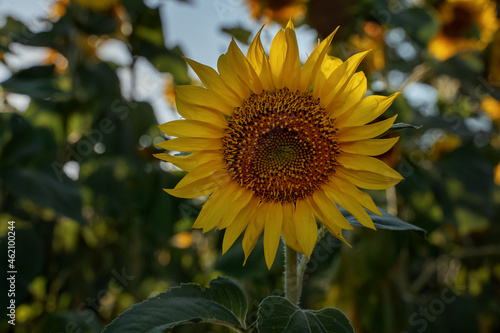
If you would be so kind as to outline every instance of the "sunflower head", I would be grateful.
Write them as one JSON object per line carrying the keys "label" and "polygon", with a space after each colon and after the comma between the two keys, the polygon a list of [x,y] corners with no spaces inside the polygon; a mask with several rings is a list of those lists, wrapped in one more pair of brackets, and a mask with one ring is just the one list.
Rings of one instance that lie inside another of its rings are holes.
{"label": "sunflower head", "polygon": [[483,50],[492,40],[499,26],[496,10],[496,5],[494,1],[490,0],[446,0],[440,7],[438,13],[442,26],[439,32],[429,43],[429,50],[434,56],[440,60],[445,60],[453,56],[459,52],[471,50]]}
{"label": "sunflower head", "polygon": [[367,84],[365,74],[355,71],[367,52],[357,54],[344,61],[328,55],[334,32],[316,47],[305,63],[301,66],[294,27],[290,21],[285,29],[278,32],[272,43],[269,56],[264,52],[258,32],[245,57],[233,40],[218,62],[218,71],[191,60],[187,60],[200,79],[204,87],[194,86],[176,86],[176,104],[179,114],[185,119],[172,121],[158,126],[163,132],[175,138],[162,142],[158,146],[167,150],[191,153],[183,156],[175,156],[165,153],[155,155],[189,172],[173,189],[165,189],[167,193],[178,197],[187,198],[210,195],[194,224],[194,228],[202,228],[204,232],[216,228],[225,230],[222,251],[226,252],[243,232],[243,248],[247,258],[263,231],[265,256],[268,267],[272,265],[281,238],[295,250],[310,256],[317,239],[318,229],[317,220],[343,242],[342,229],[353,229],[337,207],[341,206],[352,213],[363,225],[374,229],[374,225],[366,210],[380,214],[372,199],[360,189],[385,189],[398,183],[403,177],[374,156],[381,155],[392,147],[399,138],[376,139],[391,127],[396,117],[373,123],[391,105],[398,92],[388,97],[372,95],[365,98]]}

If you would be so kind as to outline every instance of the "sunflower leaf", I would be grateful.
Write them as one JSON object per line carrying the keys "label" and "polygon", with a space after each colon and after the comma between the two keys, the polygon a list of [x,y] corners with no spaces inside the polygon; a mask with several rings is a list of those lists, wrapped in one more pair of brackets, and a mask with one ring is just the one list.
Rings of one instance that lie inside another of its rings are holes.
{"label": "sunflower leaf", "polygon": [[332,308],[326,308],[319,310],[303,310],[290,302],[285,298],[278,296],[269,296],[263,300],[259,306],[257,322],[257,326],[259,333],[266,333],[270,332],[275,333],[315,332],[320,333],[353,333],[354,330],[346,316],[339,310]]}
{"label": "sunflower leaf", "polygon": [[232,328],[237,331],[243,331],[245,327],[245,320],[247,309],[247,300],[244,292],[240,285],[230,278],[220,277],[210,281],[209,288],[203,289],[195,283],[183,284],[179,287],[174,287],[167,291],[159,294],[133,306],[121,314],[110,324],[106,327],[103,333],[119,333],[168,332],[175,326],[184,324],[205,322],[218,324]]}
{"label": "sunflower leaf", "polygon": [[418,126],[406,123],[394,123],[387,131],[378,137],[383,137],[393,132],[398,131],[404,129],[408,129],[408,128],[417,130],[418,129],[419,129],[423,126]]}
{"label": "sunflower leaf", "polygon": [[[410,230],[415,231],[422,235],[426,235],[427,231],[417,226],[408,223],[382,209],[379,207],[377,207],[382,214],[382,216],[377,215],[369,211],[368,214],[374,223],[374,224],[377,229],[400,230]],[[357,221],[355,217],[343,208],[339,207],[340,211],[345,217],[351,225],[363,227],[363,225]]]}
{"label": "sunflower leaf", "polygon": [[226,33],[230,35],[239,41],[243,43],[249,45],[248,41],[250,37],[251,33],[251,32],[241,27],[224,27],[220,29]]}

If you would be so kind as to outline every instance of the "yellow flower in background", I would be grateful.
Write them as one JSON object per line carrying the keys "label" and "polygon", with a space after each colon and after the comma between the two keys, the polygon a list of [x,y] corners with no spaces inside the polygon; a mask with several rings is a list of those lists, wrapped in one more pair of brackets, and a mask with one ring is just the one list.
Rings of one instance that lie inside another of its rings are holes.
{"label": "yellow flower in background", "polygon": [[385,57],[384,50],[385,46],[384,39],[385,28],[373,21],[368,21],[363,24],[363,35],[355,34],[351,37],[351,44],[359,50],[361,51],[372,50],[365,60],[365,64],[367,71],[371,72],[375,70],[379,70],[385,67]]}
{"label": "yellow flower in background", "polygon": [[286,24],[289,19],[298,20],[303,19],[307,8],[305,4],[307,0],[246,0],[250,8],[253,18],[257,20],[262,18],[264,22],[268,23],[275,22],[282,24]]}
{"label": "yellow flower in background", "polygon": [[120,2],[120,0],[75,0],[76,2],[77,3],[83,7],[86,7],[98,12],[103,12],[109,10],[116,4]]}
{"label": "yellow flower in background", "polygon": [[169,73],[165,78],[165,84],[164,95],[169,105],[173,107],[175,106],[175,86],[174,81],[171,75]]}
{"label": "yellow flower in background", "polygon": [[500,163],[498,163],[494,169],[494,179],[495,185],[496,183],[499,187],[500,185]]}
{"label": "yellow flower in background", "polygon": [[357,188],[377,190],[392,187],[402,179],[399,173],[374,157],[388,151],[399,138],[373,139],[389,129],[397,116],[379,122],[373,123],[392,103],[399,93],[387,97],[374,95],[366,97],[367,83],[364,73],[355,71],[368,52],[359,53],[344,61],[327,55],[334,33],[317,46],[305,63],[301,66],[294,27],[290,21],[285,29],[278,32],[272,43],[269,58],[265,53],[258,33],[245,56],[233,40],[226,54],[221,55],[218,61],[218,73],[213,69],[192,60],[187,60],[205,86],[176,86],[176,104],[179,114],[186,120],[176,120],[158,126],[165,134],[177,137],[158,144],[162,149],[192,153],[185,156],[174,156],[164,153],[155,156],[189,172],[174,188],[164,190],[170,194],[184,199],[210,195],[192,227],[208,231],[215,228],[224,229],[223,254],[244,231],[243,248],[247,259],[262,232],[264,233],[264,249],[267,266],[271,267],[282,235],[288,246],[310,257],[317,239],[318,229],[315,217],[334,235],[344,241],[342,229],[353,229],[337,208],[336,203],[352,213],[364,226],[376,229],[365,209],[380,214],[370,196]]}
{"label": "yellow flower in background", "polygon": [[48,18],[53,21],[57,20],[61,17],[65,15],[66,11],[66,9],[69,5],[70,0],[57,0],[51,4],[51,9]]}
{"label": "yellow flower in background", "polygon": [[462,142],[461,138],[455,135],[447,133],[437,140],[434,144],[431,150],[429,155],[429,159],[434,162],[444,155],[455,150],[456,149],[461,146]]}
{"label": "yellow flower in background", "polygon": [[500,88],[500,32],[498,32],[496,37],[494,41],[491,46],[491,49],[489,59],[489,66],[488,75],[487,79],[489,84],[496,88]]}
{"label": "yellow flower in background", "polygon": [[59,74],[66,73],[68,69],[68,60],[60,53],[53,49],[51,49],[50,48],[48,57],[42,62],[42,65],[54,65],[55,67],[56,72],[61,73]]}
{"label": "yellow flower in background", "polygon": [[428,47],[430,52],[437,58],[443,61],[453,56],[459,52],[471,50],[483,50],[492,40],[499,26],[495,2],[491,0],[447,0],[440,6],[438,15],[442,25],[441,29],[435,37],[430,42]]}
{"label": "yellow flower in background", "polygon": [[481,103],[481,107],[488,115],[491,119],[492,121],[496,122],[500,122],[500,101],[499,101],[492,97],[486,97]]}

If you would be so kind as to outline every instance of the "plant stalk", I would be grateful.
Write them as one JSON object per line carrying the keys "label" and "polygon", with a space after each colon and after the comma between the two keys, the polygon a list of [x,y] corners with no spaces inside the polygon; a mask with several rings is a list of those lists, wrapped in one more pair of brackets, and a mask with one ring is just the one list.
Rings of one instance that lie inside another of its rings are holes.
{"label": "plant stalk", "polygon": [[284,281],[285,287],[285,296],[290,302],[294,304],[298,304],[299,292],[298,280],[297,269],[297,252],[287,245],[285,245],[285,277]]}

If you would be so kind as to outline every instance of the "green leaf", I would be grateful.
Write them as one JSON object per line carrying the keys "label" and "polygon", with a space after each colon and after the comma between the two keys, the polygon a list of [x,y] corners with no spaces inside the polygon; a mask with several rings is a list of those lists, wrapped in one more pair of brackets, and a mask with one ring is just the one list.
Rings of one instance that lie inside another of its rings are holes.
{"label": "green leaf", "polygon": [[226,27],[222,27],[221,30],[226,33],[230,35],[239,41],[245,44],[248,44],[248,41],[251,34],[251,32],[241,27],[230,27],[232,28]]}
{"label": "green leaf", "polygon": [[[20,305],[28,293],[28,288],[30,284],[42,271],[44,260],[44,248],[41,235],[31,229],[20,229],[17,224],[14,230],[15,242],[17,245],[15,249],[15,265],[14,269],[7,269],[7,262],[5,262],[5,269],[0,275],[1,278],[0,285],[1,290],[9,290],[9,281],[6,279],[11,275],[6,271],[17,271],[15,286],[15,295],[16,303]],[[0,250],[7,255],[8,252],[8,239],[9,234],[6,234],[0,237]]]}
{"label": "green leaf", "polygon": [[53,66],[35,66],[21,71],[14,74],[8,79],[1,83],[4,90],[19,94],[25,94],[33,98],[40,99],[50,99],[63,94],[56,86]]}
{"label": "green leaf", "polygon": [[[371,212],[368,212],[368,214],[373,221],[376,228],[380,229],[397,230],[412,230],[420,233],[424,236],[427,232],[427,231],[417,226],[408,223],[382,209],[378,207],[379,211],[382,213],[382,217]],[[354,216],[343,208],[339,207],[341,213],[342,213],[351,225],[364,227],[358,222]]]}
{"label": "green leaf", "polygon": [[88,307],[82,307],[75,311],[55,311],[47,314],[43,322],[41,329],[42,332],[70,332],[89,333],[100,332],[103,326],[100,319],[95,315],[94,310]]}
{"label": "green leaf", "polygon": [[82,207],[82,195],[76,183],[67,178],[62,171],[62,166],[58,166],[54,164],[54,170],[42,170],[23,168],[10,169],[2,170],[1,177],[3,178],[4,186],[19,198],[27,199],[43,206],[49,207],[62,214],[83,224],[83,219],[81,211]]}
{"label": "green leaf", "polygon": [[354,330],[346,316],[339,310],[332,308],[325,308],[321,310],[303,310],[290,302],[285,298],[278,296],[269,296],[263,300],[259,306],[257,322],[257,326],[259,333],[314,333],[353,333]]}
{"label": "green leaf", "polygon": [[423,6],[421,7],[414,7],[403,10],[391,17],[391,25],[403,27],[412,40],[414,42],[421,46],[425,46],[439,30],[439,19],[435,13],[435,10],[431,7]]}
{"label": "green leaf", "polygon": [[52,208],[57,212],[83,224],[82,209],[82,194],[78,184],[67,177],[63,170],[63,164],[58,159],[57,146],[52,133],[48,129],[34,127],[25,117],[12,113],[0,114],[0,130],[3,134],[0,141],[5,143],[0,150],[0,170],[1,188],[8,191],[17,200],[27,199],[39,205]]}
{"label": "green leaf", "polygon": [[410,124],[404,123],[396,123],[389,127],[391,128],[381,135],[378,137],[383,137],[393,132],[401,130],[411,128],[409,129],[414,129],[416,130],[421,128],[423,126],[418,126]]}
{"label": "green leaf", "polygon": [[4,26],[0,30],[0,37],[0,44],[6,47],[11,43],[17,43],[26,44],[33,38],[34,34],[26,25],[19,21],[11,17],[8,17]]}
{"label": "green leaf", "polygon": [[134,306],[120,315],[110,324],[106,327],[103,333],[126,333],[163,332],[168,331],[177,325],[190,323],[207,322],[227,326],[237,330],[244,330],[247,307],[247,299],[243,290],[232,278],[220,277],[210,281],[210,287],[204,290],[197,284],[191,283],[172,288],[168,291],[162,293]]}
{"label": "green leaf", "polygon": [[162,73],[166,72],[171,73],[173,77],[176,84],[189,84],[191,81],[187,69],[187,64],[182,57],[182,52],[179,47],[175,47],[171,49],[149,47],[147,52],[145,53],[150,57],[148,58],[155,68]]}

